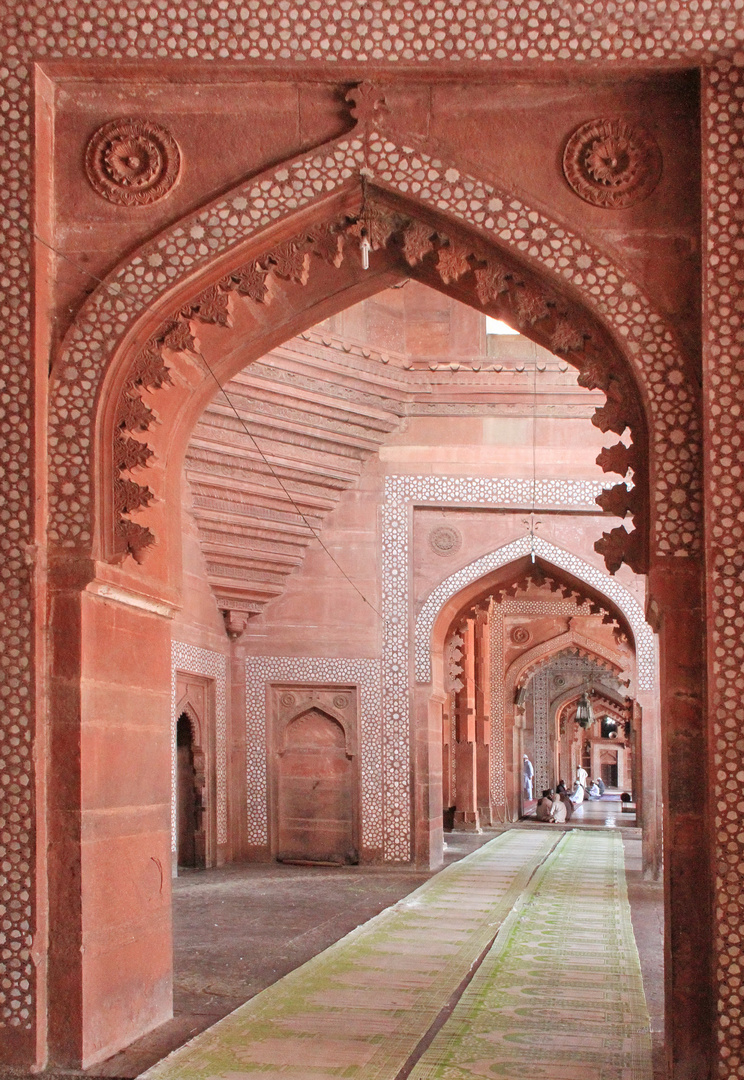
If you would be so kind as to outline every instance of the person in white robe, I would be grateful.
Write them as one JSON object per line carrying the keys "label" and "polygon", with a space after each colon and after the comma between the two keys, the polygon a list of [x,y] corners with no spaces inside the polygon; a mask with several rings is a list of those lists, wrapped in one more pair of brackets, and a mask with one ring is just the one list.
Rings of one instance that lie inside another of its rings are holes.
{"label": "person in white robe", "polygon": [[579,766],[577,770],[577,774],[574,789],[570,797],[574,807],[580,805],[584,800],[588,778],[588,773],[583,767]]}
{"label": "person in white robe", "polygon": [[565,804],[562,800],[560,795],[557,793],[552,802],[552,812],[551,819],[556,823],[565,823],[567,819],[567,809]]}
{"label": "person in white robe", "polygon": [[524,753],[523,758],[523,786],[524,800],[531,801],[533,797],[533,789],[534,767],[528,756]]}

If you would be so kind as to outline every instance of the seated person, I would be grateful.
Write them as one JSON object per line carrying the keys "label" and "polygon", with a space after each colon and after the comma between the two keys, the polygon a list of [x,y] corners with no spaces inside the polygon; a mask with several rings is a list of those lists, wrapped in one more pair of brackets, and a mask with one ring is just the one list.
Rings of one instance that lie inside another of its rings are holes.
{"label": "seated person", "polygon": [[[552,813],[551,820],[556,823],[565,823],[567,820],[567,810],[566,803],[563,802],[563,797],[559,794],[556,795],[552,802]],[[570,800],[567,800],[570,806]]]}
{"label": "seated person", "polygon": [[556,794],[561,795],[568,792],[567,791],[564,781],[560,779],[556,789]]}
{"label": "seated person", "polygon": [[596,777],[595,782],[599,789],[600,796],[604,795],[606,788],[606,786],[603,781],[601,777]]}
{"label": "seated person", "polygon": [[574,807],[578,807],[584,800],[588,783],[588,772],[580,763],[577,768],[576,779],[573,791],[569,794]]}
{"label": "seated person", "polygon": [[549,788],[543,791],[542,796],[537,802],[535,817],[538,820],[547,822],[551,821],[552,805],[552,793]]}
{"label": "seated person", "polygon": [[574,806],[568,794],[565,792],[559,796],[565,808],[566,812],[566,822],[570,821],[574,811]]}
{"label": "seated person", "polygon": [[590,800],[599,800],[601,796],[600,790],[595,780],[592,782],[587,792],[587,798]]}
{"label": "seated person", "polygon": [[586,790],[584,784],[577,780],[573,790],[570,794],[570,798],[575,808],[578,806],[584,801]]}

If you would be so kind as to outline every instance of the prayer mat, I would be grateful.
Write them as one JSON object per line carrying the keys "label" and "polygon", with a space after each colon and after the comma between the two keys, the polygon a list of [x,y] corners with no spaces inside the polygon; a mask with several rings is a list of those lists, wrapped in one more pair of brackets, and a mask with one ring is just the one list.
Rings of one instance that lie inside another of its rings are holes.
{"label": "prayer mat", "polygon": [[589,834],[577,831],[565,836],[532,878],[451,1016],[410,1073],[412,1080],[652,1080],[650,1025],[628,903],[621,836],[610,832]]}
{"label": "prayer mat", "polygon": [[462,860],[453,864],[403,899],[252,999],[143,1074],[143,1080],[272,1080],[334,1080],[339,1077],[363,1080],[393,1080],[508,916],[537,869],[560,840],[559,835],[546,829],[529,833],[517,830],[506,832]]}

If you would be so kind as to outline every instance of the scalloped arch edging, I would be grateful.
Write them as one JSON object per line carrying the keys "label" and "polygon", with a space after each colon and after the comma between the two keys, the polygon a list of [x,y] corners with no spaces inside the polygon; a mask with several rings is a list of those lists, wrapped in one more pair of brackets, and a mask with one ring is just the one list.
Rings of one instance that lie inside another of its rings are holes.
{"label": "scalloped arch edging", "polygon": [[604,595],[622,612],[631,628],[635,639],[638,685],[639,690],[652,690],[655,683],[655,651],[653,630],[646,620],[643,610],[632,594],[609,575],[576,556],[540,538],[526,535],[472,562],[447,578],[429,594],[417,617],[415,635],[416,661],[416,682],[427,683],[431,681],[431,657],[430,652],[431,634],[436,620],[445,603],[468,585],[489,573],[531,553],[533,545],[535,553],[547,562],[567,572]]}
{"label": "scalloped arch edging", "polygon": [[122,263],[90,297],[67,336],[52,393],[49,426],[49,540],[66,548],[86,547],[92,543],[94,439],[98,393],[113,358],[144,312],[155,307],[185,277],[197,274],[279,221],[364,177],[475,230],[500,245],[507,245],[536,267],[556,275],[575,290],[624,345],[648,401],[652,453],[660,460],[649,489],[654,503],[654,548],[659,555],[690,554],[700,549],[700,487],[696,461],[700,453],[696,410],[683,358],[668,326],[634,282],[603,252],[515,196],[394,138],[374,131],[356,131],[247,182],[167,230]]}

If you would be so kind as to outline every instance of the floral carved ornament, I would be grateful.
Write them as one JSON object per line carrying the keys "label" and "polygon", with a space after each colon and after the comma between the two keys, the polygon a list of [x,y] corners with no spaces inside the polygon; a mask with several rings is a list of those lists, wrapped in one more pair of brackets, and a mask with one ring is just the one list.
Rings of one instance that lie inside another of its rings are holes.
{"label": "floral carved ornament", "polygon": [[[162,349],[194,351],[194,328],[201,321],[229,327],[232,307],[239,296],[259,305],[272,303],[272,282],[282,276],[293,285],[304,285],[316,256],[337,267],[343,262],[345,244],[368,237],[372,251],[386,248],[400,259],[401,272],[440,286],[512,324],[580,369],[579,384],[602,389],[608,399],[593,418],[597,427],[620,434],[629,426],[632,444],[618,443],[599,456],[602,468],[633,479],[633,484],[620,483],[602,496],[604,510],[634,519],[631,532],[621,526],[604,535],[597,545],[612,572],[624,562],[641,570],[646,557],[645,420],[628,366],[590,310],[566,298],[561,281],[597,280],[591,305],[623,331],[631,363],[645,383],[648,370],[657,373],[647,388],[653,425],[662,433],[654,439],[674,465],[655,477],[654,500],[660,508],[653,541],[660,552],[697,550],[699,481],[694,465],[698,426],[683,361],[668,330],[638,289],[608,257],[513,198],[505,204],[485,183],[371,128],[385,126],[381,94],[366,93],[357,132],[244,185],[174,228],[174,235],[204,236],[200,246],[205,256],[240,235],[226,226],[239,206],[238,217],[273,220],[318,197],[312,175],[325,176],[325,190],[359,177],[362,189],[359,210],[312,229],[233,270],[166,319],[133,362],[121,398],[114,453],[117,520],[114,557],[141,556],[154,539],[148,529],[132,519],[153,497],[137,480],[151,455],[140,436],[153,422],[141,398],[141,389],[167,387],[169,377]],[[163,287],[137,283],[150,266],[159,268],[154,275],[164,284],[177,268],[182,241],[174,243],[168,230],[118,269],[88,304],[78,327],[73,328],[66,356],[87,364],[87,321],[110,322],[107,310],[118,306],[112,289],[135,289],[143,299]],[[64,456],[75,452],[79,441],[55,452],[50,496],[51,530],[67,548],[86,535],[87,482],[76,461]],[[60,383],[58,424],[62,433],[67,399],[83,403],[86,388]],[[524,264],[522,252],[555,275],[551,285]],[[72,488],[78,504],[74,521],[65,518]],[[684,491],[684,504],[678,502],[668,480]],[[251,199],[258,195],[266,210],[251,209]],[[507,249],[489,243],[490,234],[503,241]],[[262,195],[270,190],[276,210]],[[293,201],[282,211],[284,194]],[[190,266],[207,265],[202,256]]]}
{"label": "floral carved ornament", "polygon": [[165,197],[178,181],[181,168],[181,153],[175,140],[165,128],[146,119],[122,118],[108,123],[95,132],[87,144],[85,155],[85,168],[90,184],[100,196],[110,202],[123,206],[150,205]]}

